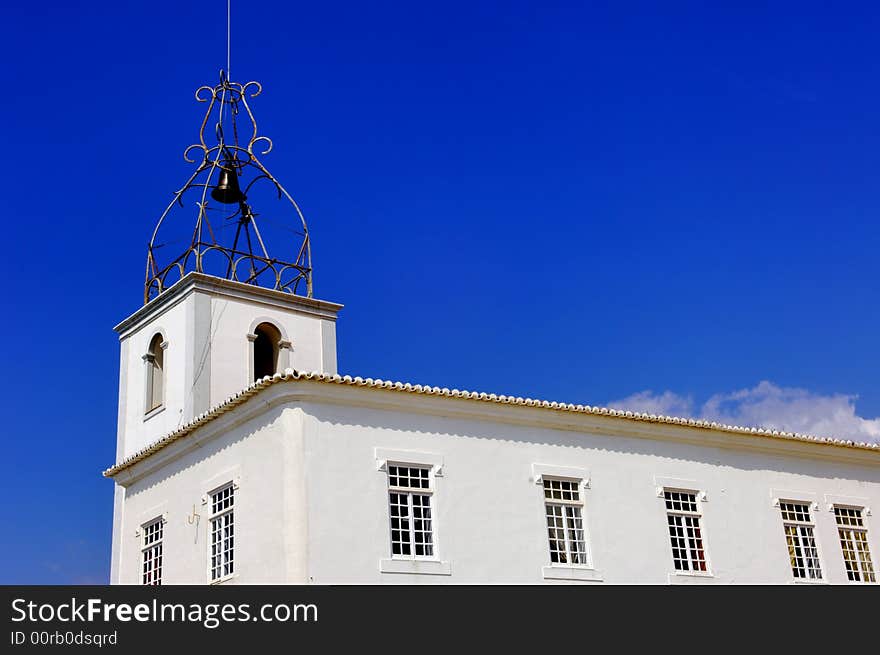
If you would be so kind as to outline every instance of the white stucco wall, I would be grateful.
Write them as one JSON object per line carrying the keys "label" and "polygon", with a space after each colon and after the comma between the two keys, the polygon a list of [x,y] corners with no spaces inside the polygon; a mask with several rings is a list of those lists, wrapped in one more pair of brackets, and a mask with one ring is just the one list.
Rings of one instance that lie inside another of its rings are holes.
{"label": "white stucco wall", "polygon": [[[127,457],[248,386],[252,380],[252,346],[247,337],[262,322],[271,322],[290,346],[282,349],[279,358],[279,371],[291,366],[299,370],[336,373],[335,318],[340,305],[290,295],[191,273],[173,287],[118,325],[121,349],[119,425],[117,435],[117,461]],[[164,365],[164,403],[161,409],[145,414],[146,367],[143,358],[153,337],[159,331],[167,342]]]}
{"label": "white stucco wall", "polygon": [[[552,411],[297,381],[277,384],[118,476],[126,488],[120,516],[115,582],[138,583],[140,547],[134,529],[160,507],[166,507],[165,583],[206,583],[208,554],[206,509],[198,503],[213,481],[235,469],[242,480],[236,498],[236,583],[277,582],[352,583],[541,583],[549,560],[542,492],[534,480],[535,464],[588,471],[584,511],[593,570],[587,575],[608,583],[789,583],[792,579],[779,509],[772,504],[775,496],[818,503],[813,513],[825,580],[842,583],[847,581],[830,504],[840,500],[880,508],[880,454],[843,448],[598,417],[571,416]],[[443,463],[434,493],[438,568],[451,576],[381,572],[379,561],[390,558],[387,475],[378,469],[377,452],[410,451],[414,462]],[[657,497],[657,486],[673,478],[704,492],[703,525],[712,578],[674,575],[663,500]],[[879,552],[877,516],[865,517],[875,563]],[[203,518],[198,528],[186,522],[194,504]]]}
{"label": "white stucco wall", "polygon": [[205,447],[188,453],[125,488],[124,508],[120,515],[118,530],[120,534],[116,582],[137,584],[140,580],[141,546],[140,527],[160,516],[165,517],[164,536],[163,580],[167,583],[205,584],[208,579],[211,510],[209,492],[229,482],[235,483],[235,575],[229,582],[269,583],[281,580],[303,582],[305,575],[305,523],[298,510],[304,495],[302,488],[298,411],[275,408],[227,431]]}
{"label": "white stucco wall", "polygon": [[[117,457],[123,457],[137,451],[161,436],[170,432],[191,417],[186,411],[187,388],[187,372],[191,369],[192,345],[187,338],[187,328],[191,297],[172,304],[162,312],[146,318],[137,330],[121,337],[120,414],[120,424],[118,432]],[[143,360],[153,336],[161,332],[167,345],[164,352],[164,403],[161,409],[146,414],[146,364]]]}
{"label": "white stucco wall", "polygon": [[[279,371],[289,367],[304,371],[336,372],[335,345],[335,331],[325,327],[325,323],[334,326],[332,322],[285,308],[255,303],[253,299],[216,295],[211,297],[210,330],[211,373],[210,397],[216,403],[238,392],[252,382],[250,360],[252,354],[247,337],[261,323],[268,322],[280,330],[283,339],[291,344],[290,349],[282,349],[279,358]],[[324,342],[331,335],[333,339],[332,347],[325,352]]]}
{"label": "white stucco wall", "polygon": [[[310,577],[316,582],[539,582],[549,561],[542,492],[531,476],[535,463],[588,470],[591,485],[584,493],[588,537],[594,567],[605,581],[613,583],[654,583],[707,581],[673,573],[664,502],[656,494],[657,480],[674,479],[708,494],[702,508],[707,551],[715,582],[782,583],[792,580],[779,510],[771,501],[780,493],[820,503],[814,516],[825,576],[835,582],[847,581],[833,518],[825,495],[854,497],[870,507],[880,503],[880,468],[811,459],[619,436],[609,436],[438,416],[409,415],[359,408],[309,404],[307,411],[306,465],[308,473]],[[377,560],[389,556],[387,476],[376,468],[375,447],[441,455],[444,469],[436,487],[438,557],[451,563],[453,577],[380,574]],[[340,522],[359,536],[357,548],[340,536]],[[878,552],[877,529],[869,532],[873,553]]]}

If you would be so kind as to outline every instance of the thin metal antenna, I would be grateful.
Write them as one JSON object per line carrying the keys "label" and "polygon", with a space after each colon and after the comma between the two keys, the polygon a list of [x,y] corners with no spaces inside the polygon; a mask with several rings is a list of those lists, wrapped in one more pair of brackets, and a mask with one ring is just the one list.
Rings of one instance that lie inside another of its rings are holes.
{"label": "thin metal antenna", "polygon": [[230,74],[231,66],[231,0],[227,0],[227,66],[226,71],[227,79],[231,79],[231,72]]}

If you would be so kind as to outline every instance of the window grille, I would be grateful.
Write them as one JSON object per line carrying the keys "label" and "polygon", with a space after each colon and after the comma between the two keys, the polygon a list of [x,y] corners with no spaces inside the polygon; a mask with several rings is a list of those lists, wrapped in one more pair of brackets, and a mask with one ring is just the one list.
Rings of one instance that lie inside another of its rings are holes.
{"label": "window grille", "polygon": [[545,506],[545,514],[548,534],[551,564],[584,565],[588,564],[586,543],[583,522],[583,501],[581,497],[580,480],[572,480],[544,478],[543,483]]}
{"label": "window grille", "polygon": [[701,524],[701,515],[697,500],[697,492],[689,491],[664,490],[664,498],[667,511],[667,521],[672,553],[674,568],[678,571],[708,572],[708,568],[703,534]]}
{"label": "window grille", "polygon": [[797,579],[822,580],[823,576],[814,533],[814,525],[811,517],[809,504],[787,501],[780,501],[780,508],[793,576]]}
{"label": "window grille", "polygon": [[833,508],[838,529],[838,533],[847,574],[849,581],[868,582],[876,582],[876,577],[872,561],[867,538],[867,530],[863,520],[863,508],[835,506]]}
{"label": "window grille", "polygon": [[142,585],[162,585],[163,548],[163,518],[158,518],[142,527]]}
{"label": "window grille", "polygon": [[432,509],[432,484],[429,467],[409,466],[389,464],[387,468],[389,484],[389,503],[392,556],[404,558],[433,558],[435,549],[434,536],[434,523]]}
{"label": "window grille", "polygon": [[234,573],[234,488],[231,483],[211,494],[211,514],[210,523],[211,533],[210,580],[215,581],[228,577]]}

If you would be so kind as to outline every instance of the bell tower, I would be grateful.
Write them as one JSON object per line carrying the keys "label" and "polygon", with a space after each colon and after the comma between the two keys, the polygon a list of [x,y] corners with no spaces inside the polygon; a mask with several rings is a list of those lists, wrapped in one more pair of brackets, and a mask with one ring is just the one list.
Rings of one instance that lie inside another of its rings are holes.
{"label": "bell tower", "polygon": [[158,219],[147,250],[143,306],[116,326],[121,346],[117,460],[128,457],[260,379],[288,369],[336,373],[336,316],[342,306],[314,298],[309,230],[300,207],[261,160],[274,147],[270,138],[260,134],[249,103],[263,91],[259,82],[236,83],[221,70],[218,84],[197,89],[196,100],[207,105],[197,142],[185,149],[183,158],[195,168]]}

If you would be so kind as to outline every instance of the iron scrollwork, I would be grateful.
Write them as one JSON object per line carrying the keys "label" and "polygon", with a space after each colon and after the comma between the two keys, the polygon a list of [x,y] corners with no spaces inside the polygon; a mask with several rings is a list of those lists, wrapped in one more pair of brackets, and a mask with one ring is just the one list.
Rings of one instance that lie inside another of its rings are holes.
{"label": "iron scrollwork", "polygon": [[[312,268],[309,233],[303,213],[293,198],[260,161],[260,157],[269,153],[273,146],[270,138],[260,134],[248,100],[261,94],[262,86],[254,81],[243,84],[230,81],[222,70],[217,86],[201,86],[195,93],[196,101],[209,104],[199,131],[199,142],[184,149],[184,160],[198,165],[184,186],[176,192],[155,226],[148,248],[144,297],[145,304],[162,293],[189,272],[194,271],[312,298]],[[297,254],[291,262],[270,256],[248,197],[259,185],[270,185],[279,201],[289,203],[299,220],[299,229],[286,229],[294,234],[297,242],[291,250]],[[195,198],[196,222],[191,237],[184,238],[185,248],[178,256],[163,261],[161,255],[172,244],[159,238],[166,220],[176,208],[186,208],[185,199]],[[223,215],[223,227],[235,227],[235,235],[230,246],[216,237],[217,230],[208,216],[212,213]],[[211,144],[206,139],[206,130],[216,114],[215,138]],[[246,123],[247,140],[240,138],[238,122]],[[224,185],[233,190],[224,195]]]}

